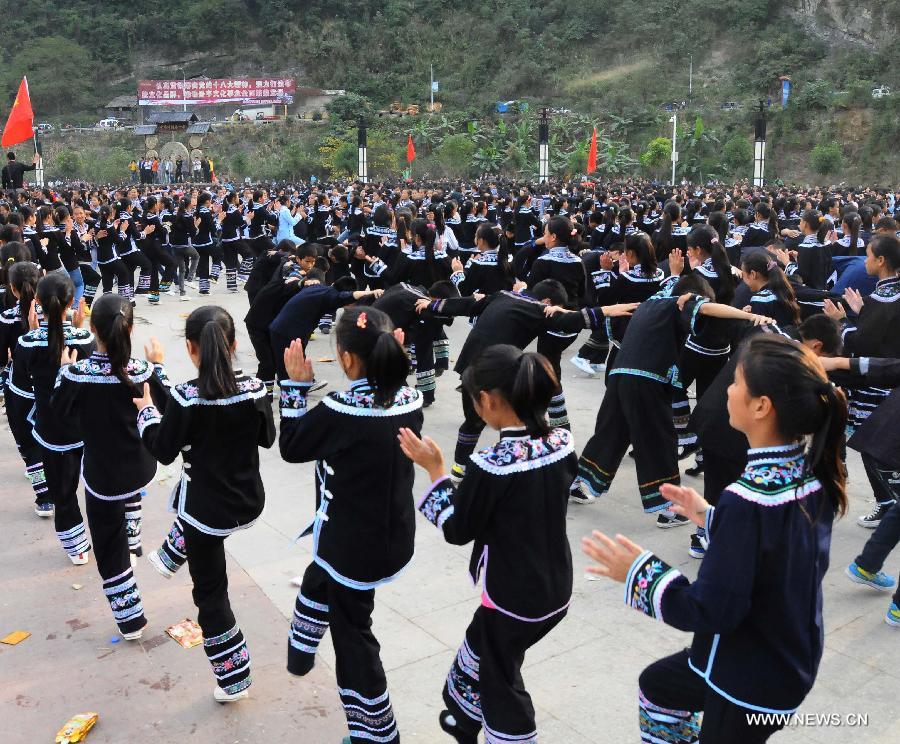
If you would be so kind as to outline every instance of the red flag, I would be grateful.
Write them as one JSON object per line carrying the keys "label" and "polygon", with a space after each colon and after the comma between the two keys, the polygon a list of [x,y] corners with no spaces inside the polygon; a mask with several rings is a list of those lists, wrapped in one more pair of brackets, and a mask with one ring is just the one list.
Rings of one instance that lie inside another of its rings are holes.
{"label": "red flag", "polygon": [[411,134],[408,135],[407,150],[407,155],[406,153],[407,161],[410,163],[415,159],[416,155],[415,149],[411,135]]}
{"label": "red flag", "polygon": [[593,130],[588,157],[587,170],[588,174],[594,172],[597,168],[597,132],[595,127]]}
{"label": "red flag", "polygon": [[0,140],[0,146],[7,147],[15,145],[30,139],[34,136],[33,129],[33,121],[34,117],[27,84],[27,79],[23,77],[11,111],[2,134],[2,140]]}

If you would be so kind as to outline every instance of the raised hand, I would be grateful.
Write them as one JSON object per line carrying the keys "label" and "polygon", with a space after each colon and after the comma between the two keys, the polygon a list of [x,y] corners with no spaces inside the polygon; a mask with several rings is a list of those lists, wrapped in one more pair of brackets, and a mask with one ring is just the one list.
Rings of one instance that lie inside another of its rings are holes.
{"label": "raised hand", "polygon": [[153,364],[162,364],[164,357],[164,348],[156,337],[151,337],[148,344],[145,344],[144,348],[146,360]]}
{"label": "raised hand", "polygon": [[401,449],[408,458],[426,470],[433,482],[446,475],[443,454],[439,447],[430,437],[426,436],[420,439],[410,428],[400,428],[398,438]]}
{"label": "raised hand", "polygon": [[294,339],[284,353],[285,368],[288,375],[289,379],[295,382],[312,382],[314,379],[314,373],[312,363],[305,356],[301,339]]}
{"label": "raised hand", "polygon": [[846,312],[843,306],[835,303],[830,299],[824,299],[824,305],[823,309],[825,314],[831,318],[838,321],[846,317]]}
{"label": "raised hand", "polygon": [[859,314],[863,306],[863,298],[860,292],[852,287],[848,287],[845,291],[843,297],[845,301],[850,307],[855,314]]}
{"label": "raised hand", "polygon": [[140,397],[133,397],[132,400],[139,412],[145,408],[153,405],[153,401],[150,392],[149,384],[145,382],[143,385],[142,396]]}
{"label": "raised hand", "polygon": [[82,297],[72,315],[72,326],[76,328],[82,328],[86,314],[86,300]]}
{"label": "raised hand", "polygon": [[625,582],[629,569],[637,557],[643,552],[641,547],[637,545],[621,534],[617,534],[614,541],[597,529],[592,532],[593,539],[588,537],[582,538],[582,548],[584,553],[600,565],[594,566],[588,566],[586,570],[590,573],[606,577],[621,583]]}
{"label": "raised hand", "polygon": [[706,511],[710,508],[710,504],[694,489],[672,484],[662,484],[659,491],[663,497],[672,503],[671,511],[686,517],[701,527],[705,526]]}

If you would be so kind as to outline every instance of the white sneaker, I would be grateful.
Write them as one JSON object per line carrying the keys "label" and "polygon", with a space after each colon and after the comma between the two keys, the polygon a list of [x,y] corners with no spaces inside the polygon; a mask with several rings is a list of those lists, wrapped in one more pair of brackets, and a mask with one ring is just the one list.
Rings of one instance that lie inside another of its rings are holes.
{"label": "white sneaker", "polygon": [[73,565],[77,565],[78,566],[87,564],[89,561],[89,554],[86,552],[75,555],[68,555]]}
{"label": "white sneaker", "polygon": [[153,551],[148,554],[147,559],[150,564],[166,579],[171,579],[174,575],[174,573],[162,563],[157,551]]}
{"label": "white sneaker", "polygon": [[576,355],[569,359],[571,364],[583,372],[592,377],[597,374],[594,368],[594,365],[587,360],[577,355]]}
{"label": "white sneaker", "polygon": [[122,633],[123,639],[129,641],[139,640],[143,634],[143,629],[139,629],[130,633]]}
{"label": "white sneaker", "polygon": [[135,568],[137,564],[137,556],[133,553],[129,553],[129,557],[131,568]]}
{"label": "white sneaker", "polygon": [[221,687],[215,686],[213,695],[215,700],[220,703],[228,703],[244,699],[249,697],[249,691],[246,689],[233,694],[228,694]]}
{"label": "white sneaker", "polygon": [[590,367],[594,370],[595,376],[599,376],[603,375],[606,371],[607,367],[607,363],[591,363]]}
{"label": "white sneaker", "polygon": [[302,586],[303,579],[303,575],[299,575],[294,577],[290,580],[290,584],[298,588]]}
{"label": "white sneaker", "polygon": [[181,294],[179,298],[181,302],[186,302],[191,301],[191,297],[190,297],[185,293]]}
{"label": "white sneaker", "polygon": [[576,481],[572,486],[569,493],[569,502],[576,504],[588,504],[593,502],[597,499],[581,481]]}

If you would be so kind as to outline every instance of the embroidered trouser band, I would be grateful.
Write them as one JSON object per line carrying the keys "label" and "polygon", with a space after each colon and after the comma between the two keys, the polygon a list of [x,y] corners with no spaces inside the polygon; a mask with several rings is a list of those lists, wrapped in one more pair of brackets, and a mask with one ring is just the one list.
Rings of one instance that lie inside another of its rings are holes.
{"label": "embroidered trouser band", "polygon": [[641,674],[639,680],[639,720],[642,742],[657,744],[734,744],[763,744],[784,724],[750,723],[747,709],[732,703],[711,689],[702,677],[688,666],[689,652],[685,650],[651,664]]}
{"label": "embroidered trouser band", "polygon": [[77,488],[79,480],[82,452],[82,447],[62,452],[43,448],[43,460],[49,499],[54,505],[54,516],[55,530],[65,552],[72,557],[90,550],[90,544],[86,534],[84,522],[77,498]]}
{"label": "embroidered trouser band", "polygon": [[141,596],[130,565],[128,532],[126,514],[128,506],[124,501],[109,501],[98,499],[88,494],[86,498],[86,514],[98,571],[103,581],[103,590],[120,633],[130,633],[143,628],[147,622],[144,616]]}
{"label": "embroidered trouser band", "polygon": [[170,572],[175,573],[185,562],[187,558],[185,545],[183,525],[177,517],[171,527],[162,545],[157,551],[157,555],[162,563]]}
{"label": "embroidered trouser band", "polygon": [[32,486],[35,496],[35,504],[47,503],[51,500],[48,494],[43,464],[43,448],[35,440],[31,433],[32,426],[27,419],[29,414],[35,402],[8,391],[4,395],[7,418],[10,430],[16,443],[20,455],[26,467],[26,474]]}
{"label": "embroidered trouser band", "polygon": [[142,505],[141,501],[146,494],[143,490],[136,498],[128,501],[125,505],[124,516],[129,550],[136,555],[141,555],[142,549]]}
{"label": "embroidered trouser band", "polygon": [[526,651],[538,642],[562,620],[566,613],[562,612],[544,621],[531,623],[513,619],[497,611],[482,606],[476,610],[445,681],[443,699],[449,711],[455,718],[459,729],[474,736],[483,728],[485,744],[532,744],[537,741],[534,708],[521,676],[521,668]]}
{"label": "embroidered trouser band", "polygon": [[249,650],[231,609],[228,594],[224,537],[213,536],[199,531],[187,524],[183,524],[183,540],[189,569],[193,583],[193,600],[198,609],[198,622],[203,632],[204,648],[219,687],[229,694],[238,693],[251,685]]}
{"label": "embroidered trouser band", "polygon": [[476,412],[469,395],[463,390],[462,395],[462,404],[464,420],[459,429],[456,447],[454,454],[454,462],[463,466],[469,462],[470,456],[476,448],[480,435],[486,425]]}
{"label": "embroidered trouser band", "polygon": [[336,676],[341,702],[344,708],[351,742],[399,742],[399,734],[387,690],[386,679],[380,657],[380,647],[371,630],[371,615],[374,608],[374,590],[354,590],[337,582],[313,562],[306,569],[295,606],[288,646],[288,672],[304,674],[312,668],[316,651],[326,629],[330,626],[336,661]]}

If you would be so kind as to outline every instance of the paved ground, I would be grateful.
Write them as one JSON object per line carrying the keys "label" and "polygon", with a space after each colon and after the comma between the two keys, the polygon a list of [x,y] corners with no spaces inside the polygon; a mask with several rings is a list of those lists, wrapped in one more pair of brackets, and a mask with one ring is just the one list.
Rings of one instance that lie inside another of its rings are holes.
{"label": "paved ground", "polygon": [[[16,647],[0,646],[0,710],[5,726],[4,744],[47,742],[70,714],[96,709],[102,717],[88,740],[94,744],[173,739],[202,742],[338,742],[345,730],[333,679],[333,652],[324,641],[319,665],[307,679],[295,680],[284,669],[287,629],[295,592],[288,582],[309,563],[309,541],[293,541],[313,513],[313,467],[282,463],[276,449],[263,454],[262,465],[268,504],[255,528],[228,538],[232,602],[253,654],[252,700],[223,708],[211,701],[212,677],[201,649],[183,650],[164,636],[164,627],[194,614],[187,573],[167,583],[142,560],[137,571],[150,624],[141,645],[111,644],[115,632],[94,565],[72,568],[59,549],[50,525],[31,514],[29,490],[7,430],[0,434],[0,559],[0,636],[17,629],[32,631],[32,637]],[[576,565],[575,596],[567,619],[527,656],[524,677],[537,709],[541,741],[550,744],[636,742],[636,679],[645,664],[687,645],[689,637],[623,607],[620,585],[585,579],[578,541],[593,528],[625,533],[695,576],[698,563],[687,556],[688,528],[662,532],[640,511],[633,466],[627,458],[609,496],[597,504],[570,509],[569,533]],[[779,734],[775,742],[895,742],[900,740],[900,633],[881,622],[888,598],[851,584],[842,574],[869,534],[854,524],[855,515],[868,511],[870,493],[857,455],[850,460],[852,516],[835,526],[831,567],[825,586],[827,647],[816,686],[801,713],[869,715],[867,727],[807,726]],[[431,524],[419,519],[415,562],[396,583],[378,590],[374,620],[404,741],[447,742],[436,724],[442,681],[479,597],[466,575],[468,549],[446,545]],[[183,315],[195,306],[166,298],[162,307],[150,308],[139,299],[136,348],[153,333],[165,343],[169,375],[177,382],[192,374],[182,341]],[[564,380],[577,442],[582,444],[591,432],[603,390],[603,381],[588,380],[564,363]],[[426,412],[426,430],[451,452],[460,413],[455,374],[439,379],[437,404]],[[145,503],[145,546],[156,545],[169,525],[163,502],[175,471],[161,469]],[[217,294],[213,298],[240,319],[246,311],[246,297]],[[334,357],[333,337],[320,337],[311,343],[311,358]],[[341,370],[333,363],[316,363],[318,376],[340,386]],[[248,370],[256,370],[247,335],[240,333],[239,352]],[[454,356],[466,330],[460,323],[450,334]],[[421,473],[416,488],[427,485]]]}

